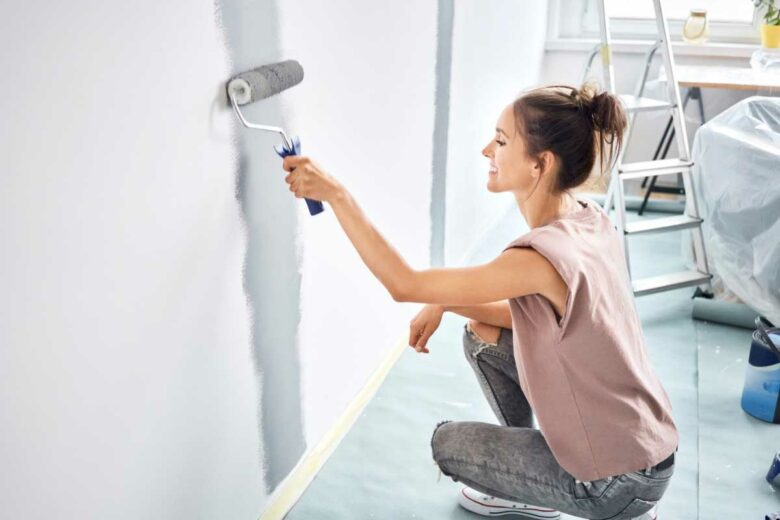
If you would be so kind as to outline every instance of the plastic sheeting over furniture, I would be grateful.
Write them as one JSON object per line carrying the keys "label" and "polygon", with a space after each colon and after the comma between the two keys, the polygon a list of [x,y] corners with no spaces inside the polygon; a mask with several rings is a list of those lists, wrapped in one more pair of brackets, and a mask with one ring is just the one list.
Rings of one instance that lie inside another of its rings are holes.
{"label": "plastic sheeting over furniture", "polygon": [[[694,184],[704,223],[703,228],[710,270],[713,274],[713,288],[717,296],[730,293],[775,323],[780,323],[780,98],[754,96],[741,101],[700,127],[695,137],[692,151]],[[684,247],[691,263],[690,247]]]}

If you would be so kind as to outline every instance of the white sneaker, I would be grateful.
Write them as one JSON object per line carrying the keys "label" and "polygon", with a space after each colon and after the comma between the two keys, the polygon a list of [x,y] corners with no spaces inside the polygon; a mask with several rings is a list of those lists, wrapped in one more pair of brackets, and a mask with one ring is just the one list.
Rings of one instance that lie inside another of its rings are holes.
{"label": "white sneaker", "polygon": [[485,494],[467,486],[464,486],[459,495],[459,504],[466,509],[473,512],[484,516],[517,515],[522,518],[538,520],[542,519],[547,520],[549,519],[556,520],[560,519],[560,512],[554,509],[531,505],[519,502],[514,502]]}
{"label": "white sneaker", "polygon": [[654,505],[651,509],[639,516],[632,519],[633,520],[658,520],[657,505]]}

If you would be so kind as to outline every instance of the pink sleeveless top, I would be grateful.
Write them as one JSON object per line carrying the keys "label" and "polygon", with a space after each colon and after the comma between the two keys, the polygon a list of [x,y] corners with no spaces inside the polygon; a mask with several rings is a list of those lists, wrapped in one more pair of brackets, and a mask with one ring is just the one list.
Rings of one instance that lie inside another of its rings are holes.
{"label": "pink sleeveless top", "polygon": [[568,285],[565,311],[559,324],[553,305],[539,293],[509,299],[513,325],[514,353],[521,386],[532,408],[541,431],[558,463],[578,480],[589,481],[639,470],[657,464],[675,451],[679,441],[669,399],[647,356],[640,321],[636,311],[622,247],[613,224],[600,206],[587,199],[581,199],[577,209],[529,232],[510,243],[504,250],[514,247],[531,247],[548,259]]}

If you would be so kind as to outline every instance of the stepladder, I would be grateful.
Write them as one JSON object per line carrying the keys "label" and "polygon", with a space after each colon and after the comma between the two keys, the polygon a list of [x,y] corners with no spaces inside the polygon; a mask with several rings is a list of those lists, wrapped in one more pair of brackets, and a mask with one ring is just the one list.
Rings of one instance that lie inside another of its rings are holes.
{"label": "stepladder", "polygon": [[[670,115],[673,126],[678,157],[624,163],[626,145],[621,148],[610,172],[610,178],[603,209],[609,214],[614,206],[616,230],[621,241],[633,293],[638,296],[686,287],[698,287],[697,294],[711,294],[710,282],[712,277],[708,267],[702,228],[703,220],[700,215],[693,184],[692,170],[693,166],[686,129],[684,109],[675,75],[675,66],[668,26],[660,0],[645,0],[653,3],[658,36],[645,55],[645,66],[633,94],[619,94],[615,91],[614,70],[612,59],[612,41],[610,33],[608,5],[606,0],[596,0],[599,10],[601,40],[590,56],[582,75],[585,80],[593,60],[598,53],[601,57],[604,88],[619,97],[628,115],[628,126],[623,140],[625,144],[629,143],[637,114],[645,112],[660,111]],[[642,234],[678,231],[690,229],[694,267],[668,273],[641,278],[632,275],[629,237]],[[665,217],[656,217],[627,221],[624,181],[679,174],[682,178],[685,195],[684,213]],[[653,57],[656,53],[660,54],[666,74],[666,100],[661,100],[643,96],[644,87]]]}

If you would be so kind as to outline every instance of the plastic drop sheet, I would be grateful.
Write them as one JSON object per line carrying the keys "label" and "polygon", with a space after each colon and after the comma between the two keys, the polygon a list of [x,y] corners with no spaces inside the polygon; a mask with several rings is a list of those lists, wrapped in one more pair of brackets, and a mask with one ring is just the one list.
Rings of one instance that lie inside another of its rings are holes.
{"label": "plastic drop sheet", "polygon": [[713,285],[717,297],[718,288],[724,288],[776,324],[780,322],[780,98],[755,96],[742,100],[700,127],[696,133],[692,149],[694,190],[696,190],[700,213],[704,220],[703,230],[709,267],[714,276]]}

